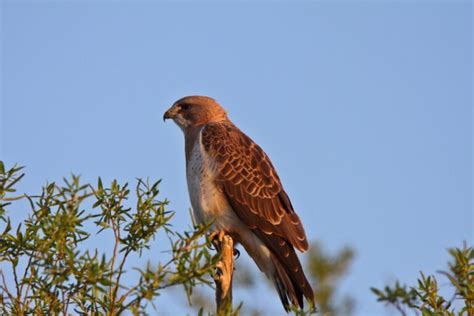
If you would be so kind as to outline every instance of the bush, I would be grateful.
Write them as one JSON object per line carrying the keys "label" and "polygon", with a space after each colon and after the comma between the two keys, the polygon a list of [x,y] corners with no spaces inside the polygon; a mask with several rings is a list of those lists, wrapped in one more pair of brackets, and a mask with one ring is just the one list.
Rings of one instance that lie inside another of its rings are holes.
{"label": "bush", "polygon": [[453,296],[448,299],[439,294],[439,288],[437,279],[433,276],[426,276],[422,271],[416,286],[409,287],[405,285],[401,285],[398,281],[392,286],[387,286],[383,289],[371,288],[372,292],[377,296],[377,300],[397,309],[401,315],[406,315],[410,310],[410,314],[433,315],[447,315],[451,316],[458,315],[463,315],[470,316],[474,315],[474,248],[468,247],[466,243],[462,248],[453,248],[448,250],[452,261],[448,263],[449,271],[438,272],[449,280],[449,285],[453,288],[454,292]]}
{"label": "bush", "polygon": [[[211,284],[212,280],[207,276],[213,271],[218,258],[211,255],[209,248],[210,242],[206,235],[207,227],[201,225],[183,233],[175,232],[170,223],[174,213],[167,210],[168,200],[158,200],[160,181],[153,182],[138,180],[133,195],[127,183],[121,184],[114,180],[109,187],[105,187],[99,178],[96,186],[80,183],[79,177],[73,176],[61,185],[54,183],[46,185],[38,196],[16,195],[15,186],[23,177],[22,168],[14,166],[6,170],[4,163],[0,161],[0,222],[2,226],[0,236],[0,313],[21,315],[28,314],[69,314],[73,312],[78,314],[113,315],[128,311],[136,315],[146,313],[147,306],[166,288],[181,284],[189,298],[196,284]],[[169,259],[154,266],[149,263],[143,268],[133,268],[139,275],[135,283],[125,285],[123,275],[132,269],[126,263],[131,254],[142,255],[160,230],[170,241]],[[101,236],[107,231],[112,232],[114,241],[108,254],[98,249],[87,249],[84,243],[92,238],[90,226]],[[20,207],[25,200],[30,210],[28,217],[14,228],[7,208]],[[129,206],[131,198],[137,201],[134,207]]]}

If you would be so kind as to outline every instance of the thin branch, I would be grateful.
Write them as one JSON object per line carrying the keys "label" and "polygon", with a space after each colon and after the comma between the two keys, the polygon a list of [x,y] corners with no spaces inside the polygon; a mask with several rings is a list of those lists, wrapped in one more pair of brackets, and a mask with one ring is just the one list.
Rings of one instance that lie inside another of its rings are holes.
{"label": "thin branch", "polygon": [[15,265],[11,262],[13,273],[15,285],[17,293],[16,302],[17,300],[17,311],[21,313],[21,297],[19,284],[17,274]]}
{"label": "thin branch", "polygon": [[112,272],[109,279],[111,286],[109,294],[109,298],[111,306],[110,307],[110,313],[112,316],[114,311],[115,305],[115,298],[114,300],[115,294],[114,295],[115,289],[116,288],[112,286],[113,282],[113,273],[115,266],[115,262],[117,255],[118,248],[120,241],[120,229],[116,224],[114,219],[112,219],[111,222],[114,235],[115,242],[114,246],[112,259],[111,264],[111,270]]}
{"label": "thin branch", "polygon": [[[117,225],[114,219],[111,220],[113,231],[115,241],[114,246],[112,259],[111,266],[112,271],[113,271],[115,266],[115,262],[117,255],[118,248],[120,241],[120,229]],[[112,282],[113,274],[111,274],[110,279],[111,283]]]}
{"label": "thin branch", "polygon": [[120,287],[120,279],[122,275],[123,271],[123,268],[127,258],[130,253],[131,250],[127,250],[124,255],[122,261],[120,265],[118,274],[113,292],[113,301],[115,306],[115,301],[117,296],[119,285]]}
{"label": "thin branch", "polygon": [[9,296],[10,301],[14,302],[15,300],[15,298],[8,289],[8,287],[6,283],[5,276],[3,270],[0,270],[0,274],[2,278],[2,281],[3,285],[1,287],[4,292]]}
{"label": "thin branch", "polygon": [[28,294],[31,287],[32,277],[33,279],[33,274],[30,274],[30,277],[29,277],[25,293],[24,302],[25,302],[24,304],[27,308],[29,305],[29,301],[30,301],[28,297]]}
{"label": "thin branch", "polygon": [[[31,265],[33,258],[34,251],[29,257],[28,262],[25,268],[23,275],[22,280],[25,280],[29,269]],[[20,286],[20,297],[22,297],[23,292],[23,288],[25,284],[23,281],[22,284]],[[27,289],[25,295],[25,300],[29,289],[29,285],[31,285],[28,283]],[[30,274],[29,282],[31,281],[31,276]]]}

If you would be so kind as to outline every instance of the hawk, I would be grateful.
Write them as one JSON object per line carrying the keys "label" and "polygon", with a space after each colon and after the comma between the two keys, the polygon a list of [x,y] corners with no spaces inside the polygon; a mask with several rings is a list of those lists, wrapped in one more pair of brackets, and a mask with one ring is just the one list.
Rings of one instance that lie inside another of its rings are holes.
{"label": "hawk", "polygon": [[294,249],[304,252],[308,249],[308,243],[302,223],[295,211],[270,160],[263,150],[249,137],[241,131],[229,120],[225,111],[213,98],[202,96],[188,96],[178,100],[164,113],[163,120],[171,119],[182,129],[185,139],[186,173],[188,189],[194,217],[200,224],[213,220],[213,230],[230,235],[236,243],[240,243],[263,273],[273,281],[285,310],[289,312],[291,305],[303,309],[305,297],[314,307],[314,295]]}

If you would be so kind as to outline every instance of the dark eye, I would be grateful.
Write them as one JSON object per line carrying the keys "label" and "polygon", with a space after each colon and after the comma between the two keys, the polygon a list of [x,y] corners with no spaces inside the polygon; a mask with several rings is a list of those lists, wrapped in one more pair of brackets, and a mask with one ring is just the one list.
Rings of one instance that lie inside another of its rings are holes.
{"label": "dark eye", "polygon": [[190,104],[185,104],[187,103],[183,104],[182,103],[181,108],[183,110],[188,110],[190,108]]}

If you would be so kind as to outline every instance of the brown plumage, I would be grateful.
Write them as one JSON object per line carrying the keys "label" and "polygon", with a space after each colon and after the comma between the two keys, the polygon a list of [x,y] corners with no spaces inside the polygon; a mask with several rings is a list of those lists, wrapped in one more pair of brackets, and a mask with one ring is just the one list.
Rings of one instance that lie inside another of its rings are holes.
{"label": "brown plumage", "polygon": [[224,230],[242,244],[263,272],[273,280],[285,309],[289,310],[290,303],[303,308],[303,295],[313,304],[314,296],[311,287],[305,276],[294,248],[304,252],[309,248],[303,226],[290,201],[270,160],[263,150],[251,139],[237,128],[228,118],[221,106],[211,98],[198,96],[181,98],[165,113],[164,118],[172,118],[181,128],[185,135],[188,186],[195,216],[202,221],[213,218],[216,230]]}

